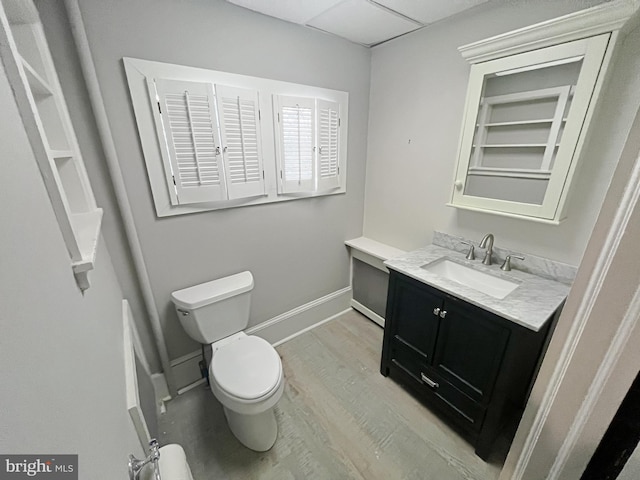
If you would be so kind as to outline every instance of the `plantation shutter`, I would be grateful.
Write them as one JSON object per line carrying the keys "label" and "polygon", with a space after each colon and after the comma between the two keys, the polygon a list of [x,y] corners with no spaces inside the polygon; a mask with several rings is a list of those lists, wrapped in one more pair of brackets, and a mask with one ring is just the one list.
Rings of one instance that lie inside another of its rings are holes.
{"label": "plantation shutter", "polygon": [[230,199],[240,198],[261,195],[265,194],[260,137],[258,91],[220,85],[215,85],[220,125],[228,193]]}
{"label": "plantation shutter", "polygon": [[326,190],[340,187],[339,178],[339,133],[340,127],[339,104],[323,100],[318,100],[318,150],[317,154],[318,158],[318,190]]}
{"label": "plantation shutter", "polygon": [[179,204],[187,204],[223,200],[227,198],[225,183],[222,174],[220,148],[212,84],[207,83],[162,79],[155,79],[155,85],[158,101],[158,111],[164,135],[160,135],[160,145],[164,161],[169,163],[173,177],[171,188],[175,188]]}
{"label": "plantation shutter", "polygon": [[278,145],[278,159],[280,171],[280,191],[284,193],[307,192],[315,190],[315,100],[308,98],[277,96],[277,123],[279,132]]}

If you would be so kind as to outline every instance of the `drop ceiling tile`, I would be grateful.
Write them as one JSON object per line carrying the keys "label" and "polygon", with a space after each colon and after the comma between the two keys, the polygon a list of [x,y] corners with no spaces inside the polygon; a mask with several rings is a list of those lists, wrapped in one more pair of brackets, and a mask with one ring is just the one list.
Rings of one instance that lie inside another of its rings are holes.
{"label": "drop ceiling tile", "polygon": [[343,0],[271,0],[267,1],[263,0],[226,0],[229,2],[242,7],[267,15],[300,24],[304,24],[324,11],[341,2]]}
{"label": "drop ceiling tile", "polygon": [[465,10],[486,2],[488,0],[375,0],[373,1],[404,15],[426,24],[432,23]]}
{"label": "drop ceiling tile", "polygon": [[307,22],[308,25],[339,36],[364,45],[372,45],[411,31],[421,27],[421,25],[394,13],[366,0],[345,0]]}

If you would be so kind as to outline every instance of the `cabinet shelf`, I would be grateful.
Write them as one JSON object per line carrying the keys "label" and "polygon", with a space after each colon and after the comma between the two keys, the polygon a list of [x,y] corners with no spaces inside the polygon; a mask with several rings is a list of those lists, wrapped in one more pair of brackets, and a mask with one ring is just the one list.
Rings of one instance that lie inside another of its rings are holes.
{"label": "cabinet shelf", "polygon": [[[517,126],[537,125],[544,124],[552,124],[555,120],[552,118],[546,118],[544,119],[536,119],[528,120],[512,121],[496,122],[492,122],[484,123],[484,127],[494,127]],[[566,122],[566,118],[562,118],[562,122]],[[480,126],[478,123],[476,126]]]}
{"label": "cabinet shelf", "polygon": [[68,158],[73,157],[73,152],[70,150],[50,150],[49,152],[51,157],[54,159]]}
{"label": "cabinet shelf", "polygon": [[547,179],[549,179],[551,175],[551,170],[526,169],[510,168],[488,167],[470,167],[468,173],[470,175],[485,176],[495,176],[515,178]]}
{"label": "cabinet shelf", "polygon": [[34,96],[49,96],[53,95],[53,90],[45,79],[22,57],[20,57],[20,61],[26,76],[30,88]]}
{"label": "cabinet shelf", "polygon": [[[546,148],[548,144],[482,144],[478,145],[473,145],[473,147],[488,148]],[[555,145],[558,146],[558,144]]]}

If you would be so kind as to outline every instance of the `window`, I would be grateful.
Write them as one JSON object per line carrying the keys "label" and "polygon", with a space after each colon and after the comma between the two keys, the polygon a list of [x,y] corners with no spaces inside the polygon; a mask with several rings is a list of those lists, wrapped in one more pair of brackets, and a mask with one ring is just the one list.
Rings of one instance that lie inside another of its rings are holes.
{"label": "window", "polygon": [[324,191],[339,188],[339,133],[340,127],[339,104],[319,99],[277,96],[274,102],[277,106],[276,111],[276,124],[278,128],[278,161],[280,176],[280,192],[285,193]]}
{"label": "window", "polygon": [[340,112],[338,103],[321,100],[318,101],[318,190],[326,190],[339,188],[340,184],[339,178],[340,170],[340,150],[339,146],[340,134]]}
{"label": "window", "polygon": [[157,101],[158,109],[154,113],[156,127],[159,134],[160,149],[165,164],[170,167],[171,181],[176,196],[172,198],[172,204],[188,204],[241,198],[264,194],[264,186],[259,129],[257,92],[248,90],[218,85],[214,88],[213,84],[166,79],[155,79],[148,82],[150,94]]}
{"label": "window", "polygon": [[315,132],[316,128],[315,115],[315,99],[310,99],[279,96],[275,98],[278,105],[277,111],[278,143],[279,149],[278,153],[280,177],[280,191],[284,193],[291,193],[315,190],[316,177],[315,166]]}
{"label": "window", "polygon": [[214,110],[214,98],[212,85],[208,84],[173,80],[157,79],[149,84],[152,92],[156,94],[158,109],[156,116],[156,124],[164,135],[160,139],[163,158],[170,167],[172,180],[176,194],[175,202],[179,204],[202,202],[227,198],[226,183],[221,179],[222,167],[220,156],[220,142],[218,134],[218,127]]}
{"label": "window", "polygon": [[338,194],[346,192],[346,153],[348,93],[333,90],[203,69],[125,58],[124,63],[157,214],[163,216],[297,199],[312,196]]}
{"label": "window", "polygon": [[217,98],[221,131],[223,156],[229,193],[229,199],[241,198],[265,194],[264,175],[262,163],[261,142],[258,102],[258,93],[255,91],[225,86],[216,85]]}

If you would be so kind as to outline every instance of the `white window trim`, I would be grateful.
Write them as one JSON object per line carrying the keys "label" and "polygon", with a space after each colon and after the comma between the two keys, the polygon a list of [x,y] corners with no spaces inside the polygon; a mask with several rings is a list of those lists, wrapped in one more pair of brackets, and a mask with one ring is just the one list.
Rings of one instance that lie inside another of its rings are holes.
{"label": "white window trim", "polygon": [[[123,58],[132,101],[157,215],[161,217],[290,200],[303,198],[346,193],[348,104],[348,93],[329,89],[205,69],[175,65],[132,58]],[[206,82],[258,91],[261,123],[262,147],[265,188],[265,195],[259,196],[198,204],[180,205],[172,205],[165,168],[157,136],[152,104],[148,95],[147,81],[154,78],[168,78],[196,82]],[[278,192],[278,172],[275,139],[274,108],[272,97],[282,95],[314,98],[339,104],[341,122],[340,130],[340,167],[339,188],[309,192],[286,194]]]}

